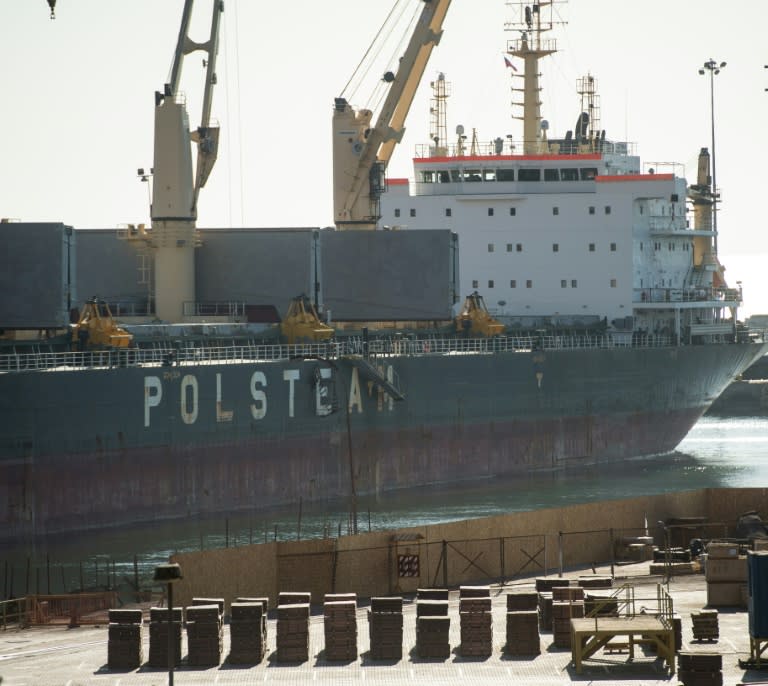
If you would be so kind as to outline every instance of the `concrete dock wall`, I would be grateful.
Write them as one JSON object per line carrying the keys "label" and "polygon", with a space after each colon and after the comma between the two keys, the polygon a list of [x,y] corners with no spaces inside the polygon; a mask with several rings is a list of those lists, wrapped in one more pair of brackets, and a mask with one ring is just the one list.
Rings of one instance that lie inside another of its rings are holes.
{"label": "concrete dock wall", "polygon": [[652,535],[657,543],[663,543],[664,533],[658,522],[681,517],[706,517],[709,522],[727,523],[729,529],[713,528],[713,536],[732,535],[738,515],[748,510],[766,511],[768,489],[705,489],[546,509],[413,528],[326,539],[261,544],[175,555],[172,560],[181,564],[184,578],[173,590],[178,604],[190,604],[193,597],[223,597],[229,605],[237,596],[268,596],[273,606],[280,591],[309,591],[317,604],[330,592],[355,592],[361,597],[408,593],[420,587],[464,584],[557,574],[561,563],[569,568],[611,561],[614,542],[626,537]]}

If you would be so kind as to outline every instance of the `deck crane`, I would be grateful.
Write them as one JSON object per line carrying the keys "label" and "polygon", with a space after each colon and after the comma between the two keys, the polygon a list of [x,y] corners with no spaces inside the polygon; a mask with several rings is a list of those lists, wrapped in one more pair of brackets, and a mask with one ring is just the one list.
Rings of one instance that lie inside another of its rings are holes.
{"label": "deck crane", "polygon": [[[158,319],[175,322],[184,319],[184,303],[195,302],[194,249],[199,243],[196,229],[197,203],[200,189],[205,185],[217,157],[219,134],[219,126],[211,123],[212,92],[217,80],[215,72],[220,20],[223,9],[223,0],[214,0],[209,40],[204,43],[196,43],[189,38],[188,31],[194,0],[185,0],[181,24],[169,81],[161,92],[155,92],[154,158],[151,212],[152,230],[138,237],[148,243],[154,254],[155,266],[155,311]],[[208,53],[204,63],[206,70],[201,123],[195,131],[191,131],[184,96],[178,91],[184,56],[196,51]],[[197,143],[197,162],[193,180],[191,142]]]}
{"label": "deck crane", "polygon": [[424,5],[407,47],[399,63],[397,73],[387,72],[382,79],[391,85],[376,122],[372,128],[373,111],[365,109],[355,111],[343,96],[336,98],[333,117],[334,205],[335,222],[338,230],[360,229],[374,230],[380,217],[379,198],[385,187],[385,171],[396,144],[401,140],[405,130],[404,123],[433,48],[438,44],[442,35],[442,27],[451,0],[422,0]]}

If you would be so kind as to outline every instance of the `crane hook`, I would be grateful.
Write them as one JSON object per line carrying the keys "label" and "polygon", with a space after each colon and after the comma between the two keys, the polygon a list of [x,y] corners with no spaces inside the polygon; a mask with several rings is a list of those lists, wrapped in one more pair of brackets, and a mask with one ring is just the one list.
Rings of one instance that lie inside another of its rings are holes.
{"label": "crane hook", "polygon": [[50,19],[53,20],[55,19],[55,10],[56,0],[47,0],[49,6],[51,11],[50,15]]}

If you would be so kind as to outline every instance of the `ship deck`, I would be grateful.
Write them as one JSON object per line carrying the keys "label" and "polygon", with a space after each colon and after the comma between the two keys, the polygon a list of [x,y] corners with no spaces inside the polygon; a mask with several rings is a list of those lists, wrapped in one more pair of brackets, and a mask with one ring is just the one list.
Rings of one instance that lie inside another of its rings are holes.
{"label": "ship deck", "polygon": [[[512,657],[504,653],[506,594],[513,586],[492,586],[494,652],[487,658],[465,658],[459,651],[458,592],[450,593],[450,632],[451,654],[448,659],[420,659],[415,652],[415,603],[407,599],[404,605],[404,636],[403,659],[384,663],[370,659],[366,607],[358,609],[358,659],[349,663],[328,663],[324,657],[323,619],[320,608],[314,608],[310,623],[310,660],[301,664],[278,663],[275,658],[276,619],[269,618],[267,659],[255,666],[222,664],[217,667],[191,667],[184,660],[174,673],[177,684],[301,683],[320,682],[339,684],[434,684],[462,686],[515,683],[522,686],[550,686],[580,682],[628,686],[676,683],[676,677],[671,677],[664,661],[637,644],[632,661],[627,651],[602,651],[583,661],[583,673],[577,674],[570,651],[552,646],[552,633],[541,633],[541,654],[535,657]],[[110,671],[107,666],[107,627],[68,628],[58,627],[0,631],[0,672],[4,686],[68,684],[126,686],[166,683],[168,670],[150,668],[146,663],[136,671]],[[675,610],[682,618],[683,650],[722,653],[724,684],[761,681],[759,672],[746,672],[738,667],[738,660],[750,657],[747,610],[721,609],[719,616],[719,642],[693,641],[691,615],[706,605],[706,584],[701,574],[671,578],[669,586]],[[647,576],[648,562],[616,569],[618,574],[635,585],[637,595],[654,596],[661,578]],[[225,625],[223,655],[229,653],[229,627]],[[149,633],[145,625],[143,635],[145,660],[148,655]],[[514,589],[533,590],[533,580],[514,585]],[[598,574],[609,571],[598,568]]]}

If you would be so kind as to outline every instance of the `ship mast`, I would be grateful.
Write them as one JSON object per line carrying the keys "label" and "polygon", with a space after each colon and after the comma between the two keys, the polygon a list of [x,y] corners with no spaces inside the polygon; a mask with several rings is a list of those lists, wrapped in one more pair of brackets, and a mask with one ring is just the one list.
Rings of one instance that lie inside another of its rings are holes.
{"label": "ship mast", "polygon": [[558,0],[551,0],[527,4],[520,2],[508,2],[507,4],[516,8],[518,16],[506,24],[506,30],[519,31],[521,35],[518,39],[509,40],[507,44],[507,53],[524,61],[523,88],[512,87],[513,93],[523,92],[523,103],[512,102],[516,105],[522,105],[524,115],[512,117],[523,120],[524,154],[539,154],[546,151],[546,132],[542,125],[539,77],[539,60],[557,52],[556,41],[552,39],[545,39],[542,34],[554,28],[553,9]]}

